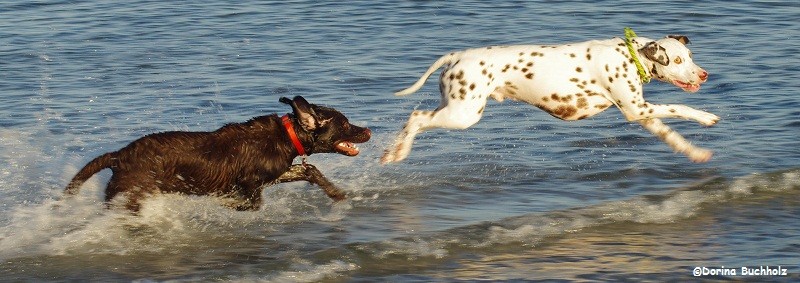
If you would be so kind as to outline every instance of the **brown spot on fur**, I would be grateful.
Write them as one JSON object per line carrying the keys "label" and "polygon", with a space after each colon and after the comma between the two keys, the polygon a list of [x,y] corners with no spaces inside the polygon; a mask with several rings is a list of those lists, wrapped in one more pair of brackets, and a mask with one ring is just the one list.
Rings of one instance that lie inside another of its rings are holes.
{"label": "brown spot on fur", "polygon": [[533,77],[533,73],[528,73],[524,76],[528,79],[532,79]]}
{"label": "brown spot on fur", "polygon": [[474,90],[476,86],[473,82],[472,84],[470,84],[469,88],[470,90]]}
{"label": "brown spot on fur", "polygon": [[568,105],[561,105],[552,112],[551,115],[553,115],[559,118],[564,119],[568,118],[575,115],[577,113],[577,109],[575,107]]}
{"label": "brown spot on fur", "polygon": [[577,99],[577,104],[575,105],[579,108],[586,109],[588,108],[588,104],[587,99],[581,97]]}
{"label": "brown spot on fur", "polygon": [[582,72],[582,68],[581,67],[578,67],[575,69],[577,73],[578,71],[579,73]]}

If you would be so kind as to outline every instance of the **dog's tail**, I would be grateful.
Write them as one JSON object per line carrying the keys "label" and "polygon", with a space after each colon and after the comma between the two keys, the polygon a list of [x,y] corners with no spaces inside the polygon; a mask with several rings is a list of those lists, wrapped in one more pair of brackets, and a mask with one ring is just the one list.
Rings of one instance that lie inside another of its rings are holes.
{"label": "dog's tail", "polygon": [[81,185],[87,180],[95,174],[104,169],[109,168],[114,164],[115,154],[113,153],[106,153],[96,158],[91,161],[80,170],[73,178],[70,182],[65,189],[65,195],[72,195],[77,194],[79,190]]}
{"label": "dog's tail", "polygon": [[450,53],[441,57],[434,63],[429,68],[426,73],[422,75],[422,76],[415,84],[410,87],[400,91],[396,92],[395,95],[400,96],[404,96],[413,93],[422,87],[428,78],[437,70],[445,64],[451,62],[452,60],[458,53]]}

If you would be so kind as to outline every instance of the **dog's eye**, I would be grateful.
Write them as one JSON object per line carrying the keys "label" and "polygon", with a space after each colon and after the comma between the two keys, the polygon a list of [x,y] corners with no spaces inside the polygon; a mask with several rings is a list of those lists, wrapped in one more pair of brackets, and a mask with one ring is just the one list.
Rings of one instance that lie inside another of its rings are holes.
{"label": "dog's eye", "polygon": [[674,63],[677,64],[681,64],[683,61],[681,57],[677,57],[674,59]]}

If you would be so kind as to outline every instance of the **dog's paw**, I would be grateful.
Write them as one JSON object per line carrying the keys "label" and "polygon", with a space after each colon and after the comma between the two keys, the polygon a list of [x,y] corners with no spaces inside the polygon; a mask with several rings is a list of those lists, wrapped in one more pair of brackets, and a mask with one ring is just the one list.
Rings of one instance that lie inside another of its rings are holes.
{"label": "dog's paw", "polygon": [[706,112],[702,112],[700,116],[697,120],[700,123],[705,126],[712,126],[716,124],[721,118],[718,116],[714,114]]}
{"label": "dog's paw", "polygon": [[397,162],[403,159],[399,158],[396,151],[392,149],[389,149],[384,152],[384,155],[380,158],[380,163],[384,165],[387,164],[394,162]]}
{"label": "dog's paw", "polygon": [[384,154],[381,158],[380,163],[385,165],[385,164],[402,161],[407,157],[410,152],[410,147],[406,146],[405,147],[405,143],[401,143],[387,149]]}
{"label": "dog's paw", "polygon": [[344,193],[340,193],[329,197],[335,202],[336,203],[337,203],[347,199],[346,194]]}
{"label": "dog's paw", "polygon": [[693,162],[698,163],[703,163],[707,162],[712,158],[713,154],[713,152],[709,150],[703,149],[694,149],[696,150],[689,151],[687,154],[688,158]]}

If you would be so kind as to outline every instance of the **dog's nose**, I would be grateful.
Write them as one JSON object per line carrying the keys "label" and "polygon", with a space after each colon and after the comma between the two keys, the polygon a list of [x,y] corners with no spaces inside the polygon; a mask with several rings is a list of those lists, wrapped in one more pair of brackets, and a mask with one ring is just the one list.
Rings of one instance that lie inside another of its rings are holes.
{"label": "dog's nose", "polygon": [[367,140],[371,138],[371,130],[369,128],[365,128],[363,133],[365,136]]}
{"label": "dog's nose", "polygon": [[708,78],[708,72],[705,72],[707,71],[701,69],[698,75],[699,77],[702,81],[706,81]]}

